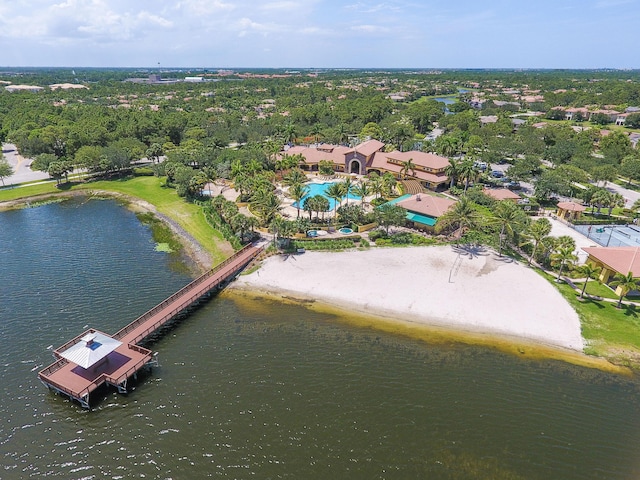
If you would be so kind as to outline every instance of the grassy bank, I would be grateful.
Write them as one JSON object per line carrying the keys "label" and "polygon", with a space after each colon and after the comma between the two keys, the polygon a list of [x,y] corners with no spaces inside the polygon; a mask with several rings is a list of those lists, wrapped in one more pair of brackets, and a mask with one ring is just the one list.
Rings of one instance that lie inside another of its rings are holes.
{"label": "grassy bank", "polygon": [[585,353],[603,357],[616,364],[628,366],[636,370],[640,369],[640,309],[634,305],[623,304],[623,308],[617,309],[616,303],[589,299],[579,300],[579,293],[565,283],[557,284],[554,277],[544,276],[556,287],[578,313],[581,321],[582,335],[586,342]]}
{"label": "grassy bank", "polygon": [[154,206],[158,212],[173,220],[192,236],[212,258],[213,264],[219,263],[226,258],[229,251],[222,236],[207,223],[200,207],[190,203],[179,197],[174,189],[163,186],[163,180],[159,178],[150,176],[141,176],[115,180],[107,180],[78,184],[63,185],[61,189],[57,188],[54,183],[39,184],[16,188],[0,190],[0,202],[24,199],[36,196],[49,195],[58,195],[65,192],[100,191],[120,194],[142,200]]}

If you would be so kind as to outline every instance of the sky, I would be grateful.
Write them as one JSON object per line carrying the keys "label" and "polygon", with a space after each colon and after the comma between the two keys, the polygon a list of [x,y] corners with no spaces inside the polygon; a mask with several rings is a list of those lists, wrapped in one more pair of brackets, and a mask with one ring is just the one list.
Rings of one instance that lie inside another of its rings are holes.
{"label": "sky", "polygon": [[272,0],[0,0],[0,66],[23,66],[247,68],[539,68],[640,68],[640,0]]}

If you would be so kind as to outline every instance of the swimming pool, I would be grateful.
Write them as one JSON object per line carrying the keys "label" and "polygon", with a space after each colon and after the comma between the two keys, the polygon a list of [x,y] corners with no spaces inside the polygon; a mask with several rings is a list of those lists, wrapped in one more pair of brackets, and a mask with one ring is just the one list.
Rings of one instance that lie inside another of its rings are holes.
{"label": "swimming pool", "polygon": [[[309,183],[305,184],[309,189],[309,194],[302,198],[298,207],[302,208],[306,199],[317,195],[321,195],[329,200],[329,207],[330,211],[334,210],[336,204],[335,200],[331,199],[326,195],[326,191],[332,183],[337,183],[335,182],[326,182],[322,183]],[[360,200],[360,197],[352,194],[349,194],[348,198],[354,200]],[[297,208],[298,206],[298,202],[296,202],[292,205]],[[343,205],[345,200],[343,199]]]}

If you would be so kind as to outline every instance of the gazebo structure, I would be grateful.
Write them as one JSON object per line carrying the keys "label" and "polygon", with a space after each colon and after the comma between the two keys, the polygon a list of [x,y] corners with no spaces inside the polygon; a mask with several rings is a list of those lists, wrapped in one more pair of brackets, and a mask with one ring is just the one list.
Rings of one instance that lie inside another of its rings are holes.
{"label": "gazebo structure", "polygon": [[559,202],[557,205],[557,217],[567,221],[571,221],[579,219],[582,214],[587,208],[583,205],[579,204],[575,202],[570,201],[568,202]]}
{"label": "gazebo structure", "polygon": [[81,337],[80,341],[63,351],[59,352],[60,357],[64,358],[78,365],[86,370],[104,361],[108,361],[109,355],[119,347],[123,343],[107,335],[97,331],[93,331]]}

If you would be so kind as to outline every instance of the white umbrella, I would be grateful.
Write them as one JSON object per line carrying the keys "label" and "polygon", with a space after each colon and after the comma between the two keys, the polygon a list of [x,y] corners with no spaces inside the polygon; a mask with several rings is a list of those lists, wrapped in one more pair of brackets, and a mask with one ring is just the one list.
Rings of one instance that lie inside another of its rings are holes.
{"label": "white umbrella", "polygon": [[62,357],[86,369],[90,367],[108,355],[123,343],[118,341],[107,335],[94,331],[83,336],[79,342],[70,347],[66,350],[59,353]]}

